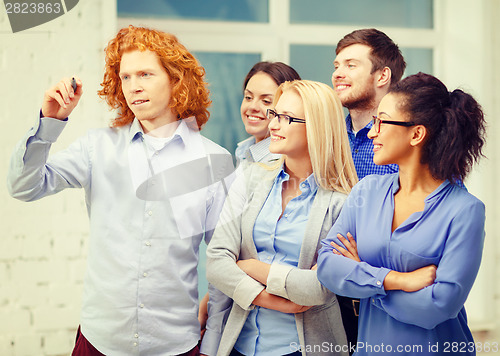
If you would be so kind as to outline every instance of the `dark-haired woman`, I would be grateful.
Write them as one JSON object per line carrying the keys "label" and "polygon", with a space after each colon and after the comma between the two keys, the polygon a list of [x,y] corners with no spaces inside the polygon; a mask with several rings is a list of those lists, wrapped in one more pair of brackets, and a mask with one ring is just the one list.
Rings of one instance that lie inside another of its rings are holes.
{"label": "dark-haired woman", "polygon": [[258,162],[267,163],[279,159],[281,155],[269,153],[270,135],[268,127],[269,121],[266,115],[267,109],[271,108],[276,90],[280,84],[286,81],[301,80],[299,74],[291,67],[281,62],[269,62],[265,61],[256,63],[250,70],[244,79],[243,88],[243,98],[240,109],[242,120],[245,126],[245,130],[251,137],[240,142],[236,148],[235,155],[239,162]]}
{"label": "dark-haired woman", "polygon": [[484,140],[485,122],[481,108],[472,96],[458,89],[449,93],[445,85],[433,76],[420,73],[403,79],[382,99],[369,136],[374,142],[374,162],[379,165],[392,163],[399,164],[399,173],[383,176],[374,175],[366,177],[353,188],[338,219],[325,240],[318,259],[318,277],[322,284],[339,295],[361,298],[357,355],[397,353],[427,355],[446,354],[475,355],[474,342],[468,326],[464,304],[479,269],[483,247],[485,212],[484,204],[464,189],[453,183],[464,179],[474,163],[481,157]]}

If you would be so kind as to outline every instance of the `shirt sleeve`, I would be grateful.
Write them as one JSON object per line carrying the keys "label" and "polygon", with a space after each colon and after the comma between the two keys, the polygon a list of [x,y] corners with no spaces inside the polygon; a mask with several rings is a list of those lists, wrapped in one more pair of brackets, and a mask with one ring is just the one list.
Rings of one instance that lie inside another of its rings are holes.
{"label": "shirt sleeve", "polygon": [[201,346],[200,353],[210,356],[215,356],[217,352],[224,327],[230,312],[232,305],[232,300],[227,296],[215,288],[211,284],[208,287],[209,296],[208,307],[208,316],[205,333],[203,337]]}
{"label": "shirt sleeve", "polygon": [[458,313],[462,309],[476,277],[480,266],[484,241],[485,208],[483,203],[477,200],[473,204],[464,206],[458,215],[453,218],[449,226],[449,235],[445,245],[443,253],[438,265],[434,284],[419,291],[410,293],[402,291],[389,291],[386,296],[374,300],[374,305],[382,309],[396,319],[402,322],[419,326],[423,328],[430,329],[447,320],[456,317]]}
{"label": "shirt sleeve", "polygon": [[57,139],[68,121],[44,117],[39,119],[36,124],[17,145],[12,155],[7,181],[8,191],[13,197],[25,201],[33,201],[48,195],[54,194],[66,188],[80,188],[88,181],[89,164],[87,147],[85,143],[86,137],[76,141],[66,149],[48,158],[51,146]]}
{"label": "shirt sleeve", "polygon": [[244,309],[251,309],[252,301],[265,289],[263,285],[249,276],[236,265],[240,253],[242,236],[241,235],[241,225],[242,213],[245,209],[247,205],[246,182],[246,175],[239,175],[231,187],[223,207],[217,227],[207,249],[207,280]]}
{"label": "shirt sleeve", "polygon": [[318,281],[316,270],[306,270],[287,265],[282,265],[275,263],[271,264],[268,277],[266,290],[267,292],[287,299],[297,304],[307,306],[313,306],[327,303],[332,297],[332,293]]}
{"label": "shirt sleeve", "polygon": [[332,253],[333,247],[329,244],[333,241],[342,246],[342,244],[337,237],[339,233],[345,237],[349,231],[356,241],[356,229],[355,220],[357,205],[357,196],[359,193],[359,185],[363,183],[359,183],[354,188],[344,203],[341,213],[325,239],[321,241],[322,248],[320,249],[318,257],[318,268],[317,272],[319,281],[328,289],[339,295],[355,298],[366,298],[376,296],[384,296],[386,293],[383,286],[383,280],[390,270],[382,267],[374,267],[365,262],[358,262],[343,256]]}

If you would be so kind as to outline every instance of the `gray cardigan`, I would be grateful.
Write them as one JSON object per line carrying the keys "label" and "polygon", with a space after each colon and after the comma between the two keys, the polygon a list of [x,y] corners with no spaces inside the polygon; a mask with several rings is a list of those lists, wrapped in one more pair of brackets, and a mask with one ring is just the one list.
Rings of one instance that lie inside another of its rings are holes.
{"label": "gray cardigan", "polygon": [[343,193],[329,191],[319,187],[310,212],[309,219],[301,248],[298,267],[272,264],[267,281],[267,287],[249,276],[236,265],[238,259],[258,259],[257,252],[253,239],[253,228],[258,215],[271,189],[280,168],[269,170],[258,164],[253,164],[235,180],[226,201],[217,227],[207,250],[207,280],[233,300],[232,308],[224,328],[217,355],[229,355],[237,339],[250,311],[254,307],[252,303],[256,296],[265,288],[269,293],[283,297],[301,305],[314,306],[306,312],[295,314],[296,323],[300,345],[291,345],[290,353],[301,350],[303,355],[348,355],[347,342],[336,296],[319,283],[316,271],[310,269],[316,262],[321,239],[325,238],[339,214],[346,197]]}

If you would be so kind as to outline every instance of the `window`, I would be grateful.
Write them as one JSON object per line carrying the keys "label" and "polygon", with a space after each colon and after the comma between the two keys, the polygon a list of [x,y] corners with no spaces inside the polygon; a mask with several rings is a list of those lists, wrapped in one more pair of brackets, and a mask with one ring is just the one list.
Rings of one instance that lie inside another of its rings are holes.
{"label": "window", "polygon": [[169,19],[225,21],[264,22],[268,22],[269,17],[268,12],[268,0],[233,0],[229,1],[223,0],[150,0],[146,1],[128,0],[118,0],[118,14],[122,17],[157,17]]}
{"label": "window", "polygon": [[353,0],[349,1],[339,0],[290,0],[290,23],[297,24],[325,24],[350,25],[354,24],[360,27],[376,27],[385,26],[408,28],[433,28],[433,0]]}

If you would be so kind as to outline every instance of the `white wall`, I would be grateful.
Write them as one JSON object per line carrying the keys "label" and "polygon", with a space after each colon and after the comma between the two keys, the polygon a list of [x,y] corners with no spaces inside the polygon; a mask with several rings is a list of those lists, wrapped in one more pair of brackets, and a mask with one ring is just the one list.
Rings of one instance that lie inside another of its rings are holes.
{"label": "white wall", "polygon": [[17,355],[69,355],[74,345],[75,332],[79,322],[82,282],[84,273],[88,224],[82,191],[70,191],[32,203],[22,203],[11,198],[7,193],[5,181],[10,156],[15,144],[33,124],[37,116],[45,90],[59,81],[64,76],[78,75],[83,79],[84,95],[59,142],[54,146],[54,150],[63,147],[85,132],[87,128],[106,125],[109,114],[97,96],[104,65],[104,46],[116,32],[116,0],[82,0],[73,10],[54,20],[38,27],[13,34],[4,7],[0,8],[0,130],[0,327],[0,356]]}
{"label": "white wall", "polygon": [[487,206],[486,236],[483,260],[479,275],[466,305],[469,317],[469,323],[474,330],[495,330],[498,326],[495,303],[498,303],[496,283],[492,283],[498,269],[498,242],[500,237],[497,220],[499,192],[494,178],[500,157],[497,152],[500,147],[495,139],[500,127],[495,119],[494,94],[493,90],[495,83],[492,76],[492,71],[496,70],[492,57],[494,16],[495,10],[498,17],[498,2],[487,0],[476,1],[464,0],[444,0],[441,4],[438,15],[442,17],[439,40],[437,44],[441,55],[437,64],[437,76],[443,80],[450,90],[459,87],[470,93],[482,104],[488,124],[486,155],[489,159],[483,159],[466,182],[469,191],[483,201]]}
{"label": "white wall", "polygon": [[[481,270],[472,297],[474,302],[466,305],[469,310],[482,313],[489,322],[484,327],[487,331],[477,332],[475,336],[476,342],[488,342],[497,346],[496,353],[500,352],[500,222],[500,190],[498,184],[498,178],[500,174],[500,70],[500,25],[498,21],[500,14],[500,1],[492,0],[467,1],[446,0],[446,4],[451,10],[447,17],[449,35],[446,39],[452,52],[445,66],[446,70],[445,75],[451,83],[471,90],[481,103],[487,119],[487,142],[486,153],[487,159],[483,159],[479,167],[474,171],[468,184],[476,195],[486,204],[486,237]],[[477,355],[490,355],[495,352],[484,350]],[[476,320],[468,320],[474,324]]]}
{"label": "white wall", "polygon": [[500,143],[498,139],[500,128],[498,120],[500,113],[500,106],[498,100],[500,93],[500,70],[498,66],[500,62],[500,27],[497,20],[500,14],[500,2],[493,0],[470,1],[466,0],[444,0],[442,6],[444,19],[440,44],[444,54],[438,67],[440,70],[438,74],[450,88],[460,87],[474,95],[482,105],[487,121],[487,145],[485,151],[487,159],[483,159],[466,182],[468,189],[486,204],[486,237],[482,263],[478,278],[466,304],[471,327],[476,330],[476,341],[481,342],[489,341],[496,343],[500,352],[500,297],[499,293],[500,267],[500,226],[498,218],[500,211],[499,206],[500,192],[497,179],[499,173],[500,157]]}

